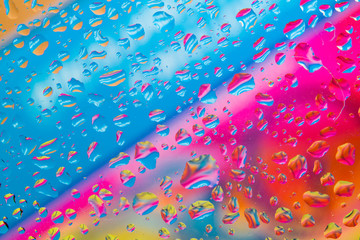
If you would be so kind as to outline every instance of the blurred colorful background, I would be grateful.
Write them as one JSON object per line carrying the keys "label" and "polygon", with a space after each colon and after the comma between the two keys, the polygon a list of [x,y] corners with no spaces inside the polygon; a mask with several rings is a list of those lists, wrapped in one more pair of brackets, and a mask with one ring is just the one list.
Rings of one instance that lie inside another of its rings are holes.
{"label": "blurred colorful background", "polygon": [[292,0],[287,1],[177,0],[66,1],[59,2],[3,0],[0,4],[0,82],[1,86],[0,135],[1,148],[0,201],[0,239],[288,239],[320,239],[335,238],[347,240],[360,240],[360,232],[358,224],[360,202],[359,179],[360,164],[357,150],[360,146],[360,89],[359,56],[360,6],[358,1]]}

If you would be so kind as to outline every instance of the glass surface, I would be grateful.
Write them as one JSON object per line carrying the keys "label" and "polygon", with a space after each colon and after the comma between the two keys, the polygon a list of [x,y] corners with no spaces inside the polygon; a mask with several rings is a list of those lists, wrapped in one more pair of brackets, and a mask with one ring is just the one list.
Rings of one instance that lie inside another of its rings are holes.
{"label": "glass surface", "polygon": [[116,0],[83,1],[4,0],[0,2],[0,171],[0,239],[94,239],[121,240],[180,239],[229,239],[254,240],[287,239],[328,239],[359,240],[360,194],[360,162],[358,150],[360,146],[360,76],[359,69],[360,47],[360,5],[358,1],[310,0],[261,1],[217,0]]}

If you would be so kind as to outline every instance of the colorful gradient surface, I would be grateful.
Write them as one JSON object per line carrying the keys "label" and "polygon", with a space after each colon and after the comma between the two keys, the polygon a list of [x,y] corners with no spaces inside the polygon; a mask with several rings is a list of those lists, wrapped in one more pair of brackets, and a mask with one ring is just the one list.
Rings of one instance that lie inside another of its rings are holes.
{"label": "colorful gradient surface", "polygon": [[[359,36],[360,5],[357,1],[342,2],[317,0],[301,1],[244,2],[233,0],[195,1],[104,1],[100,2],[74,1],[43,3],[38,1],[22,2],[7,0],[1,3],[1,17],[0,82],[1,86],[0,135],[1,148],[0,205],[2,220],[0,224],[0,239],[260,239],[318,239],[337,238],[347,240],[360,239],[358,223],[360,202],[359,184],[360,110]],[[316,197],[308,199],[309,191]]]}

